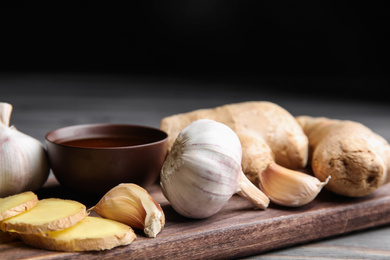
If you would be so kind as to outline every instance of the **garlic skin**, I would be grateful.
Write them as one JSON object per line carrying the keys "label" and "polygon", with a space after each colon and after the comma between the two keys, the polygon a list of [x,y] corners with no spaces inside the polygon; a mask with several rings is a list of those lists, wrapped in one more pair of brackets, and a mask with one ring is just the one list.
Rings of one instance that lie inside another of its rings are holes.
{"label": "garlic skin", "polygon": [[117,221],[135,228],[143,230],[147,237],[156,237],[158,233],[162,230],[165,224],[165,216],[161,207],[147,191],[138,185],[130,183],[123,183],[116,186],[107,192],[96,205],[89,210],[93,210],[102,217]]}
{"label": "garlic skin", "polygon": [[313,201],[324,186],[329,182],[330,175],[324,183],[315,177],[298,171],[294,171],[281,166],[273,162],[271,162],[265,170],[259,174],[260,186],[263,191],[270,199],[274,203],[281,206],[293,207],[297,207],[305,205]]}
{"label": "garlic skin", "polygon": [[176,139],[162,167],[160,178],[160,183],[164,195],[169,201],[174,209],[180,214],[186,217],[199,219],[209,217],[218,212],[235,193],[241,195],[254,203],[255,207],[265,209],[268,205],[269,201],[267,197],[246,178],[242,171],[241,166],[242,151],[241,144],[236,134],[227,126],[221,123],[207,119],[201,119],[191,123],[187,127],[182,130]]}
{"label": "garlic skin", "polygon": [[50,170],[47,153],[41,142],[19,131],[13,126],[9,127],[9,124],[12,111],[12,105],[5,103],[0,103],[0,197],[3,197],[12,195],[26,191],[34,191],[40,188],[44,184],[48,177]]}

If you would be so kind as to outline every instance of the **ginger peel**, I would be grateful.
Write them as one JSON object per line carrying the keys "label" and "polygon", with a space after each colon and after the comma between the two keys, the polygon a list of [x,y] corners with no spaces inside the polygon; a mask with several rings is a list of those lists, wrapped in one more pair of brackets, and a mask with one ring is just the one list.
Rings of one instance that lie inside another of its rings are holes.
{"label": "ginger peel", "polygon": [[20,234],[19,237],[23,242],[34,247],[49,250],[57,251],[74,252],[91,251],[108,250],[118,246],[123,246],[131,243],[137,238],[132,228],[126,225],[109,219],[87,216],[86,218],[73,226],[63,230],[53,231],[48,231],[45,235],[39,234]]}

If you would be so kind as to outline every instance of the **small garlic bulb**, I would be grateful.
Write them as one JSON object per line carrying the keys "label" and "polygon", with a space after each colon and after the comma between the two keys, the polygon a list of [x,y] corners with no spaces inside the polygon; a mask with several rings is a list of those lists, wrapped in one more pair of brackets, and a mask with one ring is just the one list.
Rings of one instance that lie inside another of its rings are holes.
{"label": "small garlic bulb", "polygon": [[26,191],[33,191],[38,189],[44,184],[48,177],[50,169],[46,151],[41,143],[37,140],[19,131],[13,126],[9,127],[10,118],[12,111],[12,105],[5,103],[0,103],[0,197],[12,195]]}
{"label": "small garlic bulb", "polygon": [[162,190],[165,196],[169,201],[174,209],[181,215],[192,218],[205,218],[211,216],[219,211],[233,195],[236,193],[251,201],[256,207],[264,209],[268,206],[269,200],[263,193],[248,180],[242,171],[241,166],[242,151],[241,144],[237,136],[232,129],[225,125],[212,120],[205,119],[201,119],[193,122],[181,131],[174,143],[163,165],[160,178]]}

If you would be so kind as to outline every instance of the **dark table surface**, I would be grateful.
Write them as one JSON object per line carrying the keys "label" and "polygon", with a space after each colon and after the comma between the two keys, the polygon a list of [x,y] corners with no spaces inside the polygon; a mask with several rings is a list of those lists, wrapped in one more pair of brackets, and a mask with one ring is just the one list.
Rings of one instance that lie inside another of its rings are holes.
{"label": "dark table surface", "polygon": [[[0,101],[11,103],[14,108],[11,121],[19,130],[44,142],[45,134],[51,130],[68,125],[92,123],[118,123],[137,124],[158,127],[161,119],[166,116],[201,108],[215,107],[223,104],[254,100],[265,100],[277,103],[295,116],[300,115],[322,116],[359,121],[390,141],[390,104],[386,103],[385,94],[380,88],[387,83],[381,79],[351,78],[309,78],[259,79],[251,81],[242,81],[238,78],[231,79],[203,78],[191,79],[183,77],[177,77],[113,75],[51,74],[25,74],[0,75]],[[293,247],[270,252],[261,255],[249,257],[248,259],[381,259],[390,258],[390,226],[387,225]],[[378,100],[371,94],[364,98],[364,92],[370,93],[371,89],[377,91]],[[348,90],[351,94],[358,90],[361,96],[349,95]],[[344,86],[342,94],[337,86]],[[307,88],[294,88],[303,84]],[[364,87],[355,90],[353,86]]]}

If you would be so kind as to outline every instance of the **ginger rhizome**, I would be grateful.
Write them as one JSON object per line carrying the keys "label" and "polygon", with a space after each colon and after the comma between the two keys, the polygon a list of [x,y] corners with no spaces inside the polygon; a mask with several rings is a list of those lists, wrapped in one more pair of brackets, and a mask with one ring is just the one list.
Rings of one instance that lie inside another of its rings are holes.
{"label": "ginger rhizome", "polygon": [[331,175],[329,182],[325,187],[331,191],[337,194],[353,197],[360,197],[371,193],[385,183],[389,182],[390,176],[390,147],[388,143],[384,138],[373,132],[361,123],[345,120],[337,120],[321,117],[316,118],[307,116],[301,116],[296,118],[309,138],[309,151],[312,169],[316,177],[323,181]]}
{"label": "ginger rhizome", "polygon": [[[314,177],[310,178],[294,178],[294,183],[288,183],[286,179],[290,173],[296,176],[303,176],[298,170],[305,168],[308,160],[308,139],[301,127],[296,120],[288,111],[274,103],[263,101],[255,101],[224,105],[214,108],[197,110],[185,113],[173,115],[162,119],[160,128],[169,134],[168,147],[170,150],[174,141],[181,130],[194,121],[201,119],[211,119],[226,125],[232,129],[238,136],[242,147],[242,170],[249,180],[259,188],[275,203],[281,205],[294,207],[304,205],[312,201],[321,189],[327,182],[318,180]],[[276,173],[272,180],[273,184],[278,183],[281,185],[270,185],[271,182],[263,183],[267,179],[260,175],[266,171],[268,173],[272,172]],[[293,190],[300,196],[290,196],[292,194],[286,194],[281,191]],[[309,193],[307,188],[313,182],[318,183]],[[289,196],[290,199],[284,200],[280,199],[281,196]],[[279,191],[273,191],[274,187],[278,187]],[[278,200],[274,195],[278,194]]]}

